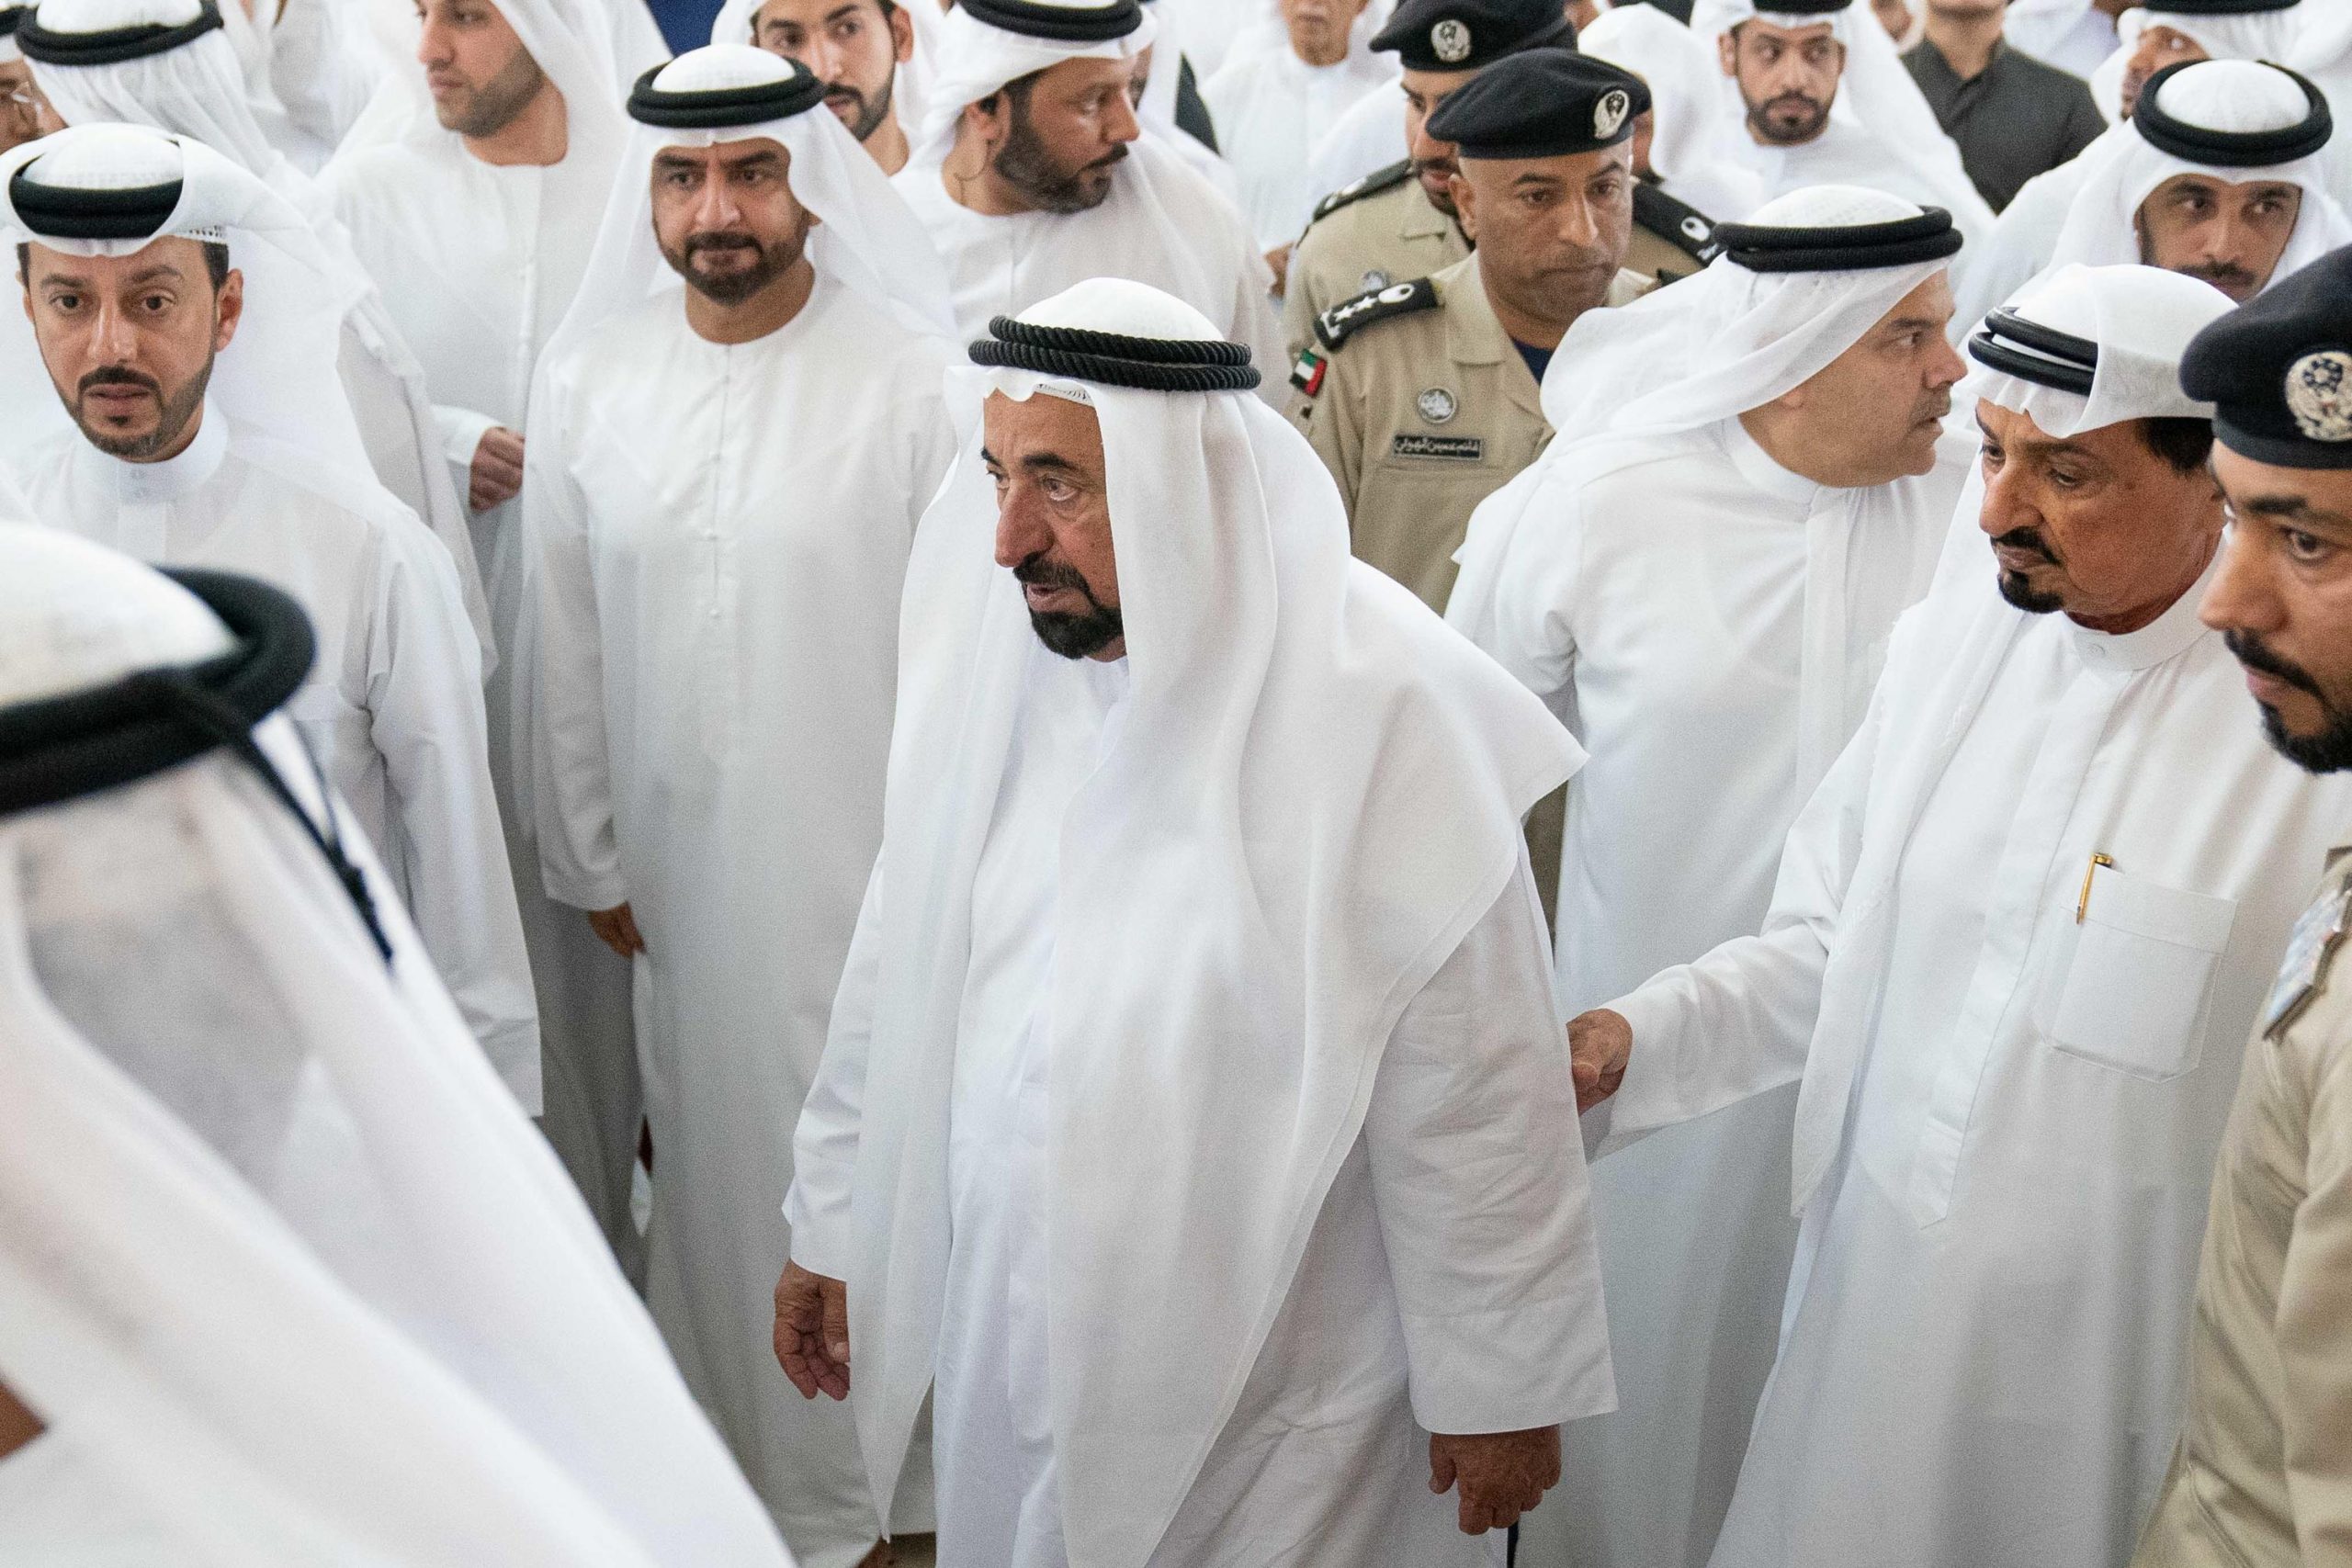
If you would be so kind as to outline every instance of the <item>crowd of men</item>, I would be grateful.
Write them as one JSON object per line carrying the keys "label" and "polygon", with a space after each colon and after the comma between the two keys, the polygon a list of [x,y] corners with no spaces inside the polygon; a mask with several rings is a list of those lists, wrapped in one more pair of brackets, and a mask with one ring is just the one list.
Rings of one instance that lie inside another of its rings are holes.
{"label": "crowd of men", "polygon": [[726,0],[706,44],[673,55],[639,0],[0,0],[0,214],[23,306],[0,314],[0,1563],[57,1568],[2352,1568],[2352,981],[2333,969],[2352,915],[2352,0]]}

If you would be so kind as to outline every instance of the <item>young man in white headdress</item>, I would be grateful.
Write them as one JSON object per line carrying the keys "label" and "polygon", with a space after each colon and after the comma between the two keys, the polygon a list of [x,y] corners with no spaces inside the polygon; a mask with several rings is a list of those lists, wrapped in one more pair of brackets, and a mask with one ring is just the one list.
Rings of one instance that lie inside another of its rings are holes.
{"label": "young man in white headdress", "polygon": [[1002,322],[950,386],[964,447],[923,524],[910,572],[883,843],[796,1149],[792,1265],[778,1288],[778,1352],[804,1393],[851,1396],[876,1496],[889,1496],[926,1389],[933,1391],[942,1568],[1261,1564],[1273,1542],[1300,1568],[1434,1568],[1490,1562],[1489,1541],[1557,1478],[1557,1424],[1612,1403],[1579,1148],[1556,1134],[1573,1116],[1520,818],[1580,756],[1536,701],[1396,586],[1350,558],[1340,501],[1306,443],[1255,398],[1247,351],[1172,297],[1099,279]]}
{"label": "young man in white headdress", "polygon": [[1883,27],[1849,0],[1699,0],[1690,19],[1693,37],[1714,49],[1721,78],[1708,153],[1756,177],[1765,200],[1804,186],[1834,184],[1863,186],[1950,212],[1963,236],[1973,241],[1989,230],[1994,215],[1966,175],[1957,148],[1940,128]]}
{"label": "young man in white headdress", "polygon": [[452,552],[490,664],[496,655],[466,517],[440,443],[424,376],[316,183],[274,145],[240,86],[238,62],[215,6],[192,0],[49,0],[21,31],[23,45],[58,114],[68,125],[109,121],[143,125],[203,141],[264,181],[309,220],[343,280],[346,304],[337,366],[375,471],[390,490],[433,529]]}
{"label": "young man in white headdress", "polygon": [[994,316],[1013,314],[1089,276],[1121,276],[1170,292],[1213,321],[1227,337],[1248,344],[1269,378],[1279,369],[1280,335],[1268,289],[1272,280],[1251,231],[1234,207],[1159,136],[1143,130],[1128,92],[1138,55],[1156,37],[1156,23],[1135,0],[979,0],[956,7],[942,23],[940,61],[912,160],[896,178],[899,190],[925,224],[948,269],[959,335],[982,336]]}
{"label": "young man in white headdress", "polygon": [[2181,393],[2177,370],[2188,339],[2232,307],[2208,285],[2154,268],[2068,268],[1992,316],[1969,345],[1983,459],[1928,595],[1898,624],[1864,722],[1794,822],[1760,934],[1738,937],[1569,1024],[1581,1093],[1614,1097],[1587,1127],[1616,1143],[1798,1082],[1792,1171],[1801,1233],[1781,1342],[1713,1562],[1748,1568],[1866,1562],[1971,1568],[1999,1561],[2120,1566],[2131,1552],[2178,1421],[2192,1286],[2213,1156],[2239,1073],[2244,1039],[2305,891],[2301,878],[2352,813],[2352,785],[2312,779],[2271,750],[2248,708],[2237,660],[2197,618],[2225,519],[2208,459],[2211,408]]}
{"label": "young man in white headdress", "polygon": [[2292,62],[2311,10],[2299,0],[2143,0],[2118,17],[2118,48],[2088,75],[2095,100],[2110,121],[2131,118],[2144,86],[2165,67],[2211,59]]}
{"label": "young man in white headdress", "polygon": [[538,357],[576,293],[628,136],[609,13],[594,0],[425,0],[414,72],[381,107],[385,119],[348,142],[322,181],[402,335],[422,364],[437,414],[444,452],[467,499],[501,660],[489,689],[492,770],[535,976],[547,1054],[547,1132],[625,1260],[637,1249],[628,1205],[641,1122],[627,968],[571,910],[548,898],[537,874],[517,704],[530,688],[516,626],[524,595],[520,511],[526,411]]}
{"label": "young man in white headdress", "polygon": [[1389,87],[1398,77],[1396,60],[1372,48],[1366,0],[1278,0],[1282,25],[1278,45],[1234,53],[1201,90],[1218,132],[1221,152],[1237,175],[1242,210],[1279,281],[1287,265],[1289,250],[1330,187],[1316,188],[1306,155],[1360,98]]}
{"label": "young man in white headdress", "polygon": [[823,1051],[825,1024],[881,829],[902,580],[915,525],[955,451],[939,387],[947,355],[945,285],[918,223],[826,105],[825,85],[802,67],[742,44],[706,46],[647,75],[628,100],[638,130],[579,298],[551,348],[534,407],[525,516],[530,554],[538,846],[548,888],[624,956],[644,954],[637,1015],[655,1160],[647,1294],[680,1362],[806,1565],[851,1568],[886,1530],[867,1495],[848,1411],[800,1401],[771,1365],[772,1290],[790,1240],[779,1207],[792,1173],[787,1140]]}
{"label": "young man in white headdress", "polygon": [[60,530],[4,521],[0,529],[0,1561],[47,1567],[233,1562],[243,1568],[317,1568],[321,1564],[790,1568],[791,1558],[684,1388],[557,1166],[469,1040],[347,800],[321,784],[297,732],[315,643],[300,606],[255,580],[205,570],[162,574]]}
{"label": "young man in white headdress", "polygon": [[899,5],[896,0],[726,0],[711,28],[713,44],[749,44],[802,63],[825,85],[827,104],[886,174],[895,175],[907,164],[911,150],[907,126],[919,121],[921,99],[918,87],[931,62],[917,56],[937,26],[937,12],[919,4]]}
{"label": "young man in white headdress", "polygon": [[287,589],[311,614],[323,654],[293,714],[327,772],[386,854],[434,961],[487,1054],[527,1109],[538,1110],[539,1051],[530,980],[488,773],[479,650],[447,551],[372,477],[334,377],[334,286],[307,223],[260,182],[200,144],[124,125],[73,128],[0,157],[0,224],[13,242],[39,356],[75,429],[50,438],[18,471],[40,519],[152,561],[247,570]]}
{"label": "young man in white headdress", "polygon": [[2130,123],[2111,128],[2076,160],[2028,184],[1968,265],[1962,300],[1963,328],[2038,275],[2069,265],[2108,265],[2135,261],[2200,277],[2239,302],[2352,240],[2352,221],[2331,190],[2333,113],[2319,87],[2290,69],[2255,61],[2220,60],[2169,66],[2152,81]]}
{"label": "young man in white headdress", "polygon": [[[1788,826],[1860,721],[1894,619],[1926,590],[1975,447],[1942,423],[1963,367],[1947,341],[1950,260],[1962,243],[1948,216],[1857,187],[1824,187],[1786,196],[1717,234],[1727,252],[1702,275],[1574,329],[1564,346],[1578,374],[1545,385],[1560,432],[1544,457],[1473,517],[1448,619],[1574,724],[1592,760],[1570,786],[1560,869],[1556,991],[1569,1012],[1594,1006],[1762,922]],[[1620,1411],[1570,1430],[1562,1493],[1527,1526],[1520,1561],[1532,1568],[1702,1568],[1731,1494],[1748,1423],[1771,1363],[1795,1230],[1781,1195],[1795,1092],[1790,1088],[1657,1135],[1600,1164],[1592,1178],[1623,1393]]]}

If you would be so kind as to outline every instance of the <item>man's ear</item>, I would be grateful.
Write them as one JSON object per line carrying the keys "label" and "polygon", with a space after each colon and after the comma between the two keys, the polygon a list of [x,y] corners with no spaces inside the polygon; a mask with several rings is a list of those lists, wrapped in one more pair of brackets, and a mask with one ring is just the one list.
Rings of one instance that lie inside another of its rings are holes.
{"label": "man's ear", "polygon": [[1726,77],[1737,78],[1737,29],[1734,28],[1718,35],[1716,40],[1718,59],[1722,73]]}
{"label": "man's ear", "polygon": [[216,296],[216,327],[213,344],[214,354],[224,351],[232,341],[242,318],[243,279],[241,270],[232,269],[226,276]]}
{"label": "man's ear", "polygon": [[[895,5],[890,10],[888,20],[893,41],[895,60],[902,65],[910,62],[915,41],[914,25],[904,5]],[[910,3],[928,3],[928,0],[910,0]]]}
{"label": "man's ear", "polygon": [[1465,236],[1475,244],[1476,237],[1476,201],[1475,188],[1460,171],[1458,167],[1448,178],[1448,188],[1456,210],[1457,220]]}

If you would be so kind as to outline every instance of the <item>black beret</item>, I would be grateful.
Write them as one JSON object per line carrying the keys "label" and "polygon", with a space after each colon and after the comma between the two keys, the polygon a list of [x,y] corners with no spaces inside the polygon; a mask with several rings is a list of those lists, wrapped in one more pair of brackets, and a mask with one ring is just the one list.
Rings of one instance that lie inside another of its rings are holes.
{"label": "black beret", "polygon": [[2215,437],[2233,451],[2261,463],[2298,468],[2352,468],[2352,248],[2346,246],[2296,272],[2203,329],[2191,342],[2181,363],[2181,384],[2190,398],[2215,403]]}
{"label": "black beret", "polygon": [[2293,125],[2266,130],[2223,131],[2185,121],[2165,111],[2161,91],[2173,77],[2213,62],[2181,62],[2166,67],[2149,78],[2139,96],[2132,122],[2143,140],[2158,151],[2189,162],[2222,167],[2264,167],[2306,158],[2325,147],[2332,134],[2332,112],[2323,91],[2302,74],[2268,62],[2256,62],[2292,79],[2306,97],[2304,117]]}
{"label": "black beret", "polygon": [[1539,158],[1591,152],[1625,142],[1633,136],[1634,117],[1651,107],[1650,90],[1639,77],[1605,62],[1564,49],[1547,48],[1523,51],[1498,62],[1447,97],[1426,123],[1430,137],[1456,144],[1460,156],[1475,159]]}
{"label": "black beret", "polygon": [[1423,71],[1464,71],[1476,69],[1521,50],[1546,45],[1573,46],[1576,35],[1560,0],[1403,0],[1371,41],[1373,51],[1397,52],[1404,68]]}

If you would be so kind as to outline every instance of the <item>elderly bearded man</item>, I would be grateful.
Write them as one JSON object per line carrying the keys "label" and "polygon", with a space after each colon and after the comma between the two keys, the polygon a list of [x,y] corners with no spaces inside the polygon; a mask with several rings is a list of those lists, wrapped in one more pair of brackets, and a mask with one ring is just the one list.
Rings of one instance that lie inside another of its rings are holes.
{"label": "elderly bearded man", "polygon": [[472,508],[472,529],[501,660],[489,689],[492,766],[544,1025],[547,1075],[546,1130],[616,1251],[633,1269],[639,1247],[629,1200],[642,1114],[631,1028],[629,971],[571,910],[552,901],[533,874],[532,804],[516,787],[528,767],[514,732],[516,682],[529,680],[522,662],[523,547],[518,493],[524,479],[526,408],[542,349],[568,311],[586,264],[627,137],[608,13],[591,0],[424,0],[412,93],[421,86],[431,101],[387,141],[345,144],[322,182],[401,333],[424,367],[447,457]]}
{"label": "elderly bearded man", "polygon": [[965,449],[924,520],[910,570],[884,841],[796,1149],[792,1264],[778,1289],[780,1353],[804,1393],[848,1395],[854,1351],[860,1434],[876,1496],[888,1496],[926,1389],[933,1389],[942,1568],[1262,1564],[1274,1546],[1301,1568],[1437,1568],[1490,1561],[1476,1533],[1510,1523],[1557,1477],[1557,1424],[1613,1403],[1574,1116],[1520,818],[1580,756],[1542,705],[1387,579],[1349,558],[1340,503],[1305,441],[1253,398],[1246,350],[1157,290],[1102,279],[997,325],[952,389]]}
{"label": "elderly bearded man", "polygon": [[[1562,430],[1544,457],[1474,516],[1448,619],[1574,723],[1593,759],[1570,787],[1561,858],[1557,989],[1566,1009],[1581,1011],[1760,923],[1787,828],[1860,720],[1894,619],[1926,590],[1973,449],[1941,424],[1963,367],[1946,340],[1949,262],[1962,243],[1946,215],[1855,187],[1824,187],[1782,197],[1717,233],[1730,249],[1703,274],[1571,331],[1577,373],[1546,390]],[[1656,1135],[1597,1166],[1592,1178],[1623,1399],[1620,1411],[1567,1433],[1568,1480],[1525,1531],[1520,1561],[1529,1568],[1699,1568],[1728,1504],[1754,1406],[1771,1365],[1795,1229],[1776,1190],[1788,1167],[1792,1087]]]}
{"label": "elderly bearded man", "polygon": [[2160,73],[2129,123],[2112,128],[2074,162],[2028,183],[1965,273],[1964,327],[2035,276],[2070,264],[2102,265],[2135,261],[2202,278],[2243,304],[2266,287],[2352,240],[2352,222],[2331,191],[2333,114],[2320,88],[2294,72],[2266,62],[2229,60],[2185,63]]}
{"label": "elderly bearded man", "polygon": [[1693,1119],[1770,1087],[1799,1080],[1792,1168],[1802,1226],[1780,1350],[1713,1562],[1719,1568],[1899,1562],[1909,1568],[1979,1568],[1998,1561],[2120,1567],[2131,1551],[2178,1418],[2190,1294],[2211,1168],[2250,1023],[2301,897],[2292,868],[2315,863],[2352,810],[2352,785],[2313,780],[2273,753],[2245,706],[2237,661],[2196,616],[2224,521],[2207,460],[2210,407],[2181,394],[2176,368],[2189,338],[2230,308],[2210,286],[2152,268],[2070,268],[1987,320],[1969,384],[1984,441],[1981,498],[1964,498],[1995,558],[1956,531],[1930,592],[1897,626],[1863,724],[1791,829],[1762,933],[1736,939],[1570,1024],[1581,1090],[1615,1096],[1611,1137]]}
{"label": "elderly bearded man", "polygon": [[1140,57],[1158,35],[1157,21],[1134,0],[1046,6],[1025,0],[976,0],[957,6],[941,24],[940,74],[929,86],[924,125],[897,186],[925,224],[949,272],[957,327],[967,339],[983,334],[993,316],[1016,312],[1087,278],[1114,276],[1171,292],[1211,320],[1224,336],[1248,344],[1262,375],[1274,375],[1281,336],[1269,293],[1272,276],[1237,208],[1159,136],[1145,132],[1129,95]]}
{"label": "elderly bearded man", "polygon": [[375,479],[335,374],[341,284],[301,217],[253,176],[203,145],[141,128],[105,125],[68,129],[0,156],[0,229],[12,241],[39,358],[74,424],[39,446],[18,472],[38,518],[149,561],[246,571],[292,594],[312,616],[322,655],[292,715],[391,868],[433,960],[486,1053],[528,1111],[540,1109],[540,1050],[529,973],[491,788],[478,643],[447,549]]}
{"label": "elderly bearded man", "polygon": [[914,218],[831,112],[822,84],[802,67],[745,45],[709,45],[646,74],[628,100],[639,130],[579,299],[554,343],[534,410],[525,517],[534,574],[534,756],[548,773],[535,792],[547,886],[625,954],[643,953],[637,1014],[657,1169],[647,1243],[648,1298],[684,1369],[808,1568],[848,1568],[884,1533],[866,1498],[847,1411],[804,1405],[767,1364],[771,1289],[789,1239],[777,1204],[792,1176],[786,1140],[823,1052],[825,1022],[877,842],[892,707],[899,589],[916,522],[954,453],[938,385],[945,358],[945,285]]}

